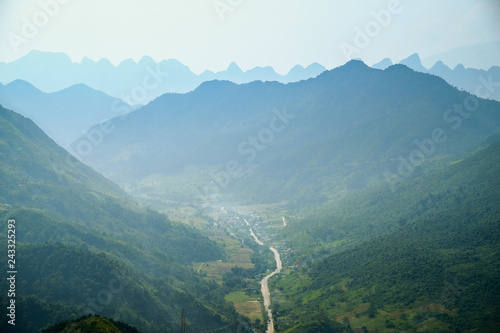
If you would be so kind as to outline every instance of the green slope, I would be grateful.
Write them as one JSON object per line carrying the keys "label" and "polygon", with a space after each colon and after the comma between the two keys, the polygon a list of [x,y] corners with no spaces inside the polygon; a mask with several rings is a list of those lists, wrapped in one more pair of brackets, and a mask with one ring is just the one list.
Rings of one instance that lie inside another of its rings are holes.
{"label": "green slope", "polygon": [[105,333],[109,332],[118,333],[139,333],[138,330],[124,323],[103,317],[97,316],[85,316],[73,321],[65,321],[43,330],[42,333],[71,333],[84,332]]}
{"label": "green slope", "polygon": [[31,119],[45,132],[61,146],[66,147],[80,136],[81,132],[102,121],[118,115],[118,112],[123,113],[134,108],[122,101],[82,84],[75,85],[60,91],[52,93],[44,93],[26,81],[16,80],[6,85],[0,85],[0,104],[9,109],[15,110],[22,115]]}
{"label": "green slope", "polygon": [[[66,319],[74,318],[85,295],[97,295],[114,268],[120,267],[134,277],[134,283],[129,286],[135,290],[122,295],[127,297],[122,304],[94,310],[115,318],[123,316],[144,332],[160,332],[176,330],[177,318],[183,308],[191,308],[191,315],[188,319],[190,327],[197,330],[232,329],[237,319],[232,307],[225,301],[218,285],[203,281],[189,266],[193,261],[220,260],[223,252],[217,245],[196,230],[171,221],[164,215],[138,206],[116,185],[80,162],[71,166],[66,163],[67,154],[29,120],[13,112],[0,107],[0,211],[1,220],[16,219],[17,258],[19,262],[18,286],[23,286],[19,293],[19,303],[26,307],[18,313],[25,313],[25,332],[37,332],[39,328]],[[7,248],[6,238],[0,242],[3,248]],[[3,222],[0,229],[6,232],[7,224]],[[150,306],[145,313],[144,304]]]}
{"label": "green slope", "polygon": [[[278,318],[290,332],[301,332],[300,328],[291,329],[297,323],[307,323],[312,314],[323,310],[332,321],[349,322],[352,328],[366,327],[370,332],[450,332],[497,332],[500,326],[500,294],[497,289],[500,284],[500,189],[500,143],[495,143],[472,156],[432,174],[422,176],[399,187],[395,194],[389,191],[369,194],[361,198],[357,207],[349,206],[342,212],[330,212],[330,222],[333,226],[343,215],[360,219],[358,225],[337,238],[355,238],[351,233],[377,229],[377,224],[384,223],[389,232],[377,231],[378,235],[358,245],[351,245],[308,268],[274,282],[283,297],[275,309],[279,314]],[[326,216],[321,225],[326,228]],[[323,235],[330,233],[323,228]],[[344,226],[336,226],[341,231]]]}
{"label": "green slope", "polygon": [[[326,72],[313,79],[284,85],[277,82],[254,82],[242,85],[219,81],[207,82],[188,94],[167,94],[126,116],[111,120],[115,130],[84,159],[91,165],[116,182],[139,185],[142,193],[156,198],[161,189],[162,177],[183,177],[189,181],[173,194],[165,193],[160,199],[201,203],[214,192],[214,201],[227,198],[227,202],[262,203],[289,201],[290,209],[319,201],[325,201],[345,191],[360,189],[385,181],[385,174],[397,174],[401,158],[408,160],[415,149],[425,156],[416,162],[424,169],[435,160],[472,149],[488,136],[500,132],[500,103],[474,97],[449,85],[440,77],[416,72],[402,65],[392,66],[383,71],[370,68],[360,61],[350,61],[345,65]],[[236,164],[242,171],[228,177],[227,166]],[[419,145],[436,140],[426,154]]]}
{"label": "green slope", "polygon": [[[15,288],[19,291],[16,301],[21,307],[17,311],[17,328],[24,332],[34,331],[61,320],[89,313],[97,313],[133,324],[146,332],[173,332],[178,330],[180,312],[179,305],[186,309],[190,327],[197,330],[212,330],[229,325],[222,318],[224,314],[202,304],[220,301],[215,298],[211,289],[214,285],[204,284],[202,280],[186,276],[187,282],[194,285],[191,290],[198,289],[206,296],[196,299],[191,294],[182,291],[173,279],[153,279],[102,252],[94,252],[58,244],[49,243],[18,246],[18,258],[17,263],[18,277]],[[45,304],[45,314],[36,304],[41,302]],[[8,324],[3,322],[4,328]]]}
{"label": "green slope", "polygon": [[[0,157],[0,180],[3,185],[0,189],[0,203],[12,209],[24,207],[39,209],[49,214],[58,220],[76,226],[92,229],[102,236],[109,236],[140,248],[156,249],[180,262],[200,261],[221,258],[221,252],[214,244],[194,230],[171,222],[163,215],[138,207],[118,186],[83,164],[67,165],[66,160],[68,153],[58,146],[28,119],[2,108],[0,108]],[[191,246],[181,248],[186,243]],[[26,223],[33,223],[32,219]]]}
{"label": "green slope", "polygon": [[28,191],[18,188],[25,184],[17,183],[13,181],[29,181],[33,182],[40,181],[55,186],[67,187],[84,184],[90,189],[93,195],[98,196],[101,192],[113,196],[125,196],[118,186],[97,173],[90,168],[72,158],[68,158],[68,153],[60,147],[29,119],[0,106],[0,153],[2,157],[1,166],[3,184],[9,185],[2,188],[2,198],[8,192],[15,192],[10,196],[19,195],[26,200],[30,199],[23,195]]}

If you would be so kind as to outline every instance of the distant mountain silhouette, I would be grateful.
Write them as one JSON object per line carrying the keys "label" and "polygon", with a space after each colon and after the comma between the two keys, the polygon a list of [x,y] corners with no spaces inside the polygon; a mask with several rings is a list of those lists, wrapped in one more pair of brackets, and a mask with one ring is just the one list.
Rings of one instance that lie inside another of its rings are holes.
{"label": "distant mountain silhouette", "polygon": [[425,67],[430,67],[438,61],[442,61],[450,67],[453,68],[462,63],[466,67],[486,70],[494,66],[499,66],[500,46],[500,41],[493,41],[454,48],[447,51],[423,58],[422,61]]}
{"label": "distant mountain silhouette", "polygon": [[[500,67],[494,66],[486,70],[480,69],[466,68],[461,64],[456,65],[454,69],[452,69],[446,65],[440,60],[435,62],[435,64],[429,69],[423,66],[420,58],[418,54],[414,54],[409,57],[399,62],[416,71],[436,75],[444,79],[450,84],[473,94],[477,94],[481,97],[493,99],[500,101]],[[371,66],[372,68],[383,69],[387,68],[393,62],[387,58]]]}
{"label": "distant mountain silhouette", "polygon": [[[128,115],[112,121],[115,131],[89,155],[83,157],[84,161],[118,182],[133,182],[153,174],[171,175],[181,173],[192,167],[199,168],[197,175],[234,161],[253,176],[239,179],[231,178],[230,188],[238,193],[251,193],[256,201],[268,194],[267,202],[281,199],[286,200],[300,193],[318,194],[329,193],[335,188],[362,188],[373,182],[383,181],[384,168],[396,173],[400,155],[406,158],[418,147],[414,141],[428,139],[436,128],[446,128],[447,142],[434,147],[432,154],[438,156],[463,152],[474,147],[487,136],[500,131],[500,115],[497,111],[500,103],[481,99],[472,120],[458,119],[445,112],[457,104],[462,104],[470,95],[451,86],[439,77],[416,72],[403,65],[394,65],[383,71],[370,68],[360,61],[353,61],[310,80],[285,85],[277,82],[255,82],[239,85],[226,81],[213,81],[204,83],[188,94],[167,94]],[[76,149],[85,136],[71,146]],[[208,173],[206,183],[210,182],[212,178]]]}
{"label": "distant mountain silhouette", "polygon": [[416,71],[421,72],[427,72],[426,68],[422,66],[421,60],[418,54],[416,53],[414,54],[413,54],[409,57],[401,61],[400,60],[400,64],[406,65],[408,67]]}
{"label": "distant mountain silhouette", "polygon": [[199,75],[194,74],[189,68],[178,61],[173,59],[156,62],[149,56],[144,56],[138,63],[130,59],[122,61],[118,66],[114,66],[106,59],[102,59],[96,62],[86,57],[79,63],[72,62],[66,54],[35,51],[31,51],[28,55],[9,63],[0,63],[0,82],[6,84],[18,79],[28,81],[43,91],[48,92],[55,92],[79,83],[83,83],[106,94],[125,100],[130,104],[144,104],[167,92],[185,93],[193,90],[203,82],[214,80],[227,80],[238,83],[245,83],[257,80],[268,81],[276,81],[287,83],[315,77],[326,69],[322,66],[315,63],[305,68],[296,66],[286,75],[277,74],[272,67],[256,67],[245,72],[240,69],[236,63],[231,63],[227,70],[218,72],[206,71]]}
{"label": "distant mountain silhouette", "polygon": [[109,96],[102,92],[91,88],[83,84],[78,84],[54,93],[45,93],[26,81],[17,80],[5,85],[0,84],[0,104],[21,114],[30,118],[54,140],[61,146],[66,147],[91,127],[101,122],[131,111],[135,108],[116,98]]}
{"label": "distant mountain silhouette", "polygon": [[388,58],[384,58],[383,60],[378,63],[372,65],[371,67],[376,69],[380,69],[384,70],[389,67],[393,65],[392,60]]}
{"label": "distant mountain silhouette", "polygon": [[[73,318],[79,311],[101,311],[86,301],[88,294],[96,295],[111,280],[113,270],[119,270],[124,275],[134,274],[127,291],[114,293],[115,302],[107,303],[106,311],[112,318],[131,311],[138,315],[127,316],[129,322],[144,330],[150,322],[162,323],[157,332],[173,332],[177,315],[186,304],[186,298],[199,300],[189,306],[198,314],[191,320],[197,331],[209,332],[228,324],[221,321],[220,313],[231,319],[233,311],[225,305],[224,298],[204,300],[198,288],[205,283],[187,264],[193,262],[216,260],[222,257],[222,252],[215,243],[196,230],[171,221],[167,217],[148,209],[142,208],[119,187],[89,167],[76,161],[41,130],[32,120],[0,106],[0,211],[3,216],[14,216],[21,221],[26,232],[16,237],[16,241],[22,243],[25,252],[24,271],[16,280],[27,295],[18,295],[26,320],[16,322],[16,332],[36,332],[62,318]],[[159,285],[153,282],[155,277],[167,275],[172,279],[186,282],[174,287],[167,283]],[[1,321],[0,332],[11,332],[6,321]],[[220,287],[207,284],[203,290],[216,290]],[[54,279],[54,275],[65,276],[63,289],[60,279]],[[0,298],[4,305],[7,300],[5,292]],[[96,269],[106,272],[107,276],[96,274]],[[52,255],[58,257],[56,261],[46,259]],[[59,293],[46,292],[61,288]],[[87,327],[85,332],[97,332]],[[227,330],[235,333],[236,327]],[[151,292],[140,292],[146,288]],[[30,89],[25,83],[18,82]],[[149,308],[145,312],[145,303]]]}

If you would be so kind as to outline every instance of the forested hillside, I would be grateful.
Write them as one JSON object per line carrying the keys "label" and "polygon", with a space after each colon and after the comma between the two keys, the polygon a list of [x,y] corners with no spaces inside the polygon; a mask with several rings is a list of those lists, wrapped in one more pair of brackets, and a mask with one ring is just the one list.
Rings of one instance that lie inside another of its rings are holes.
{"label": "forested hillside", "polygon": [[119,99],[112,97],[100,91],[95,90],[83,84],[77,84],[57,92],[47,93],[39,89],[28,82],[20,80],[16,80],[5,85],[0,84],[0,104],[9,109],[14,110],[18,113],[33,120],[44,132],[65,149],[85,131],[94,125],[98,124],[117,116],[131,111],[136,106],[130,105]]}
{"label": "forested hillside", "polygon": [[[223,259],[223,253],[217,245],[196,230],[171,221],[164,215],[138,206],[117,186],[88,167],[72,159],[70,164],[66,161],[67,153],[46,136],[33,122],[11,111],[0,108],[0,177],[2,184],[0,191],[0,214],[3,220],[16,219],[17,262],[18,270],[17,286],[20,291],[18,301],[19,327],[25,332],[38,332],[41,328],[88,313],[102,313],[113,318],[121,318],[144,332],[178,331],[181,310],[185,307],[189,326],[197,330],[211,330],[223,327],[230,331],[239,324],[233,309],[223,298],[218,285],[202,280],[188,265],[195,261]],[[115,282],[124,276],[126,281],[120,289]],[[7,224],[2,224],[2,230],[6,231]],[[6,280],[1,284],[6,287]],[[7,247],[5,237],[3,243]]]}
{"label": "forested hillside", "polygon": [[67,333],[93,331],[102,331],[116,333],[140,333],[137,329],[125,323],[111,319],[99,316],[84,316],[75,320],[69,321],[64,321],[57,324],[46,329],[42,330],[42,333]]}
{"label": "forested hillside", "polygon": [[484,333],[500,333],[500,0],[394,1],[254,1],[232,0],[184,1],[70,1],[66,0],[0,1],[0,97],[0,235],[1,270],[0,303],[3,310],[0,333]]}
{"label": "forested hillside", "polygon": [[[261,248],[250,246],[246,229],[227,227],[250,216],[264,242],[277,242],[287,267],[284,273],[273,278],[273,312],[277,329],[287,332],[405,331],[496,330],[499,299],[490,290],[499,283],[498,264],[498,150],[499,102],[478,98],[452,87],[436,76],[414,72],[401,64],[377,71],[356,60],[311,80],[285,85],[275,82],[255,82],[242,85],[221,81],[207,82],[189,94],[166,94],[148,105],[112,122],[113,129],[86,159],[118,181],[143,202],[170,209],[199,229],[172,221],[167,216],[137,204],[130,195],[55,144],[32,121],[4,108],[0,109],[0,180],[5,186],[0,189],[1,216],[16,220],[18,249],[28,257],[19,259],[19,286],[27,292],[22,294],[23,328],[29,332],[92,312],[126,322],[145,332],[177,331],[182,308],[186,310],[189,329],[202,331],[249,329],[248,319],[243,320],[225,298],[256,296],[252,278],[263,278],[268,264]],[[235,203],[276,203],[289,220],[278,228],[254,213],[224,218],[228,213],[222,205]],[[246,270],[247,277],[238,276],[237,252],[241,249],[252,253],[240,263],[247,268],[261,261],[258,268]],[[128,276],[131,282],[119,292],[111,281]]]}
{"label": "forested hillside", "polygon": [[[176,180],[183,179],[182,188],[167,198],[205,204],[237,200],[244,203],[263,203],[288,201],[291,208],[332,199],[342,192],[364,188],[382,182],[394,175],[404,178],[411,176],[411,171],[400,174],[402,160],[415,162],[415,167],[427,168],[430,161],[472,149],[487,137],[500,131],[499,102],[478,98],[451,86],[437,76],[415,72],[404,65],[396,65],[383,70],[372,69],[360,61],[353,60],[340,67],[325,72],[313,79],[285,85],[275,82],[254,82],[241,85],[220,81],[206,82],[188,94],[167,94],[126,116],[114,119],[111,124],[115,129],[99,146],[93,147],[92,153],[81,158],[107,176],[141,194],[151,196],[162,191],[155,186],[160,182],[166,187],[177,186]],[[419,154],[415,161],[414,150]]]}
{"label": "forested hillside", "polygon": [[[500,210],[499,206],[500,142],[478,151],[472,156],[447,166],[434,173],[422,176],[401,186],[393,193],[387,192],[369,193],[349,201],[343,209],[330,209],[319,222],[308,225],[306,221],[300,221],[305,235],[331,235],[332,241],[347,239],[352,244],[332,250],[336,253],[274,283],[281,297],[275,310],[286,332],[304,332],[301,327],[315,314],[320,313],[334,321],[348,323],[353,328],[365,327],[367,331],[402,332],[441,332],[445,331],[464,332],[496,332],[500,327],[500,294],[495,291],[500,282],[500,250],[498,246],[500,239]],[[310,239],[296,236],[296,243],[311,244]],[[370,239],[360,243],[358,239]]]}

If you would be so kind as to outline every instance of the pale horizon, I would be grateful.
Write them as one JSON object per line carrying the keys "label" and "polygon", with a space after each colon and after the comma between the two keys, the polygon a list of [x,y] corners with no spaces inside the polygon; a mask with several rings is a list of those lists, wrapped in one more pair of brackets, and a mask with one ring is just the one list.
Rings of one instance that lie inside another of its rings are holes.
{"label": "pale horizon", "polygon": [[[305,4],[297,0],[268,3],[261,0],[251,2],[218,0],[200,3],[194,0],[180,2],[152,0],[142,3],[114,0],[103,3],[92,0],[84,3],[67,0],[43,0],[45,1],[15,2],[0,1],[0,34],[5,37],[0,40],[0,62],[11,62],[35,50],[66,53],[75,63],[86,57],[93,60],[107,59],[115,66],[128,58],[138,62],[142,56],[149,56],[156,61],[175,59],[187,66],[197,75],[207,70],[216,72],[225,70],[234,61],[244,72],[250,68],[272,66],[278,74],[286,74],[295,64],[305,67],[317,62],[329,69],[337,67],[354,58],[360,58],[370,66],[387,57],[396,63],[417,52],[424,59],[457,48],[482,43],[500,41],[500,3],[492,0],[424,2],[416,3],[408,0],[339,2],[319,1]],[[483,66],[486,70],[491,64]]]}

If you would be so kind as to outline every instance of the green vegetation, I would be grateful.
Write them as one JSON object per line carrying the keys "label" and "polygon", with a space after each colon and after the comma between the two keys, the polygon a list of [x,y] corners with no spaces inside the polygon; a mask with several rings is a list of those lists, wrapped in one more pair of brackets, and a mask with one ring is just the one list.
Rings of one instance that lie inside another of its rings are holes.
{"label": "green vegetation", "polygon": [[140,333],[138,330],[128,324],[103,317],[89,315],[91,316],[84,316],[75,320],[62,322],[43,330],[42,333],[109,333]]}
{"label": "green vegetation", "polygon": [[[16,219],[17,321],[22,332],[36,332],[55,324],[49,330],[126,330],[119,320],[147,333],[179,331],[181,312],[185,311],[189,332],[264,332],[268,315],[262,312],[259,281],[275,264],[268,246],[278,248],[284,266],[282,272],[270,278],[271,302],[276,330],[289,333],[318,332],[497,332],[500,328],[500,206],[500,103],[478,98],[476,110],[451,121],[447,110],[471,101],[471,95],[453,88],[437,77],[416,73],[403,66],[393,66],[384,71],[371,69],[356,60],[313,79],[286,85],[273,82],[254,82],[241,86],[226,82],[207,82],[189,94],[166,94],[134,113],[112,120],[116,130],[95,148],[88,161],[121,183],[143,203],[166,214],[139,205],[116,185],[68,155],[29,120],[0,107],[0,219]],[[243,172],[229,178],[221,169],[237,160]],[[420,159],[406,174],[397,171],[408,159],[420,152]],[[250,221],[253,230],[266,247],[256,244],[243,219]],[[447,138],[428,146],[437,129]],[[280,119],[281,130],[264,130]],[[99,317],[80,317],[89,313],[105,316],[116,322]],[[8,300],[6,294],[0,294],[2,305]],[[269,142],[258,147],[254,139]],[[0,331],[12,329],[1,322]],[[5,237],[0,243],[6,249]]]}
{"label": "green vegetation", "polygon": [[[0,203],[7,204],[14,208],[28,207],[42,210],[60,221],[70,221],[70,226],[82,226],[93,230],[100,235],[113,235],[112,238],[143,248],[153,248],[181,263],[188,263],[196,260],[200,261],[221,258],[221,252],[214,244],[194,230],[171,222],[164,216],[153,211],[140,208],[114,184],[84,165],[78,162],[74,168],[67,164],[66,159],[67,153],[55,144],[30,121],[5,109],[0,109],[0,142],[5,142],[4,146],[0,145],[0,153],[4,157],[0,162],[0,181],[3,185],[0,189]],[[28,215],[29,223],[35,223]]]}
{"label": "green vegetation", "polygon": [[[284,297],[274,309],[283,327],[291,328],[298,323],[311,322],[308,318],[322,310],[330,320],[340,322],[347,318],[353,328],[366,327],[369,331],[400,332],[415,332],[422,330],[431,332],[450,331],[471,332],[480,328],[482,332],[495,332],[500,326],[500,294],[495,291],[500,282],[500,227],[500,180],[496,175],[500,174],[500,143],[496,143],[459,162],[445,167],[438,172],[422,176],[403,184],[393,193],[388,192],[368,193],[358,197],[359,206],[350,206],[354,199],[345,200],[345,210],[323,210],[331,214],[330,225],[345,232],[331,234],[338,239],[347,238],[354,240],[347,246],[335,250],[334,254],[286,277],[273,282]],[[303,226],[310,233],[327,228],[326,216],[317,223]],[[379,236],[367,237],[369,231]],[[356,221],[356,225],[349,225],[349,221]],[[337,220],[345,223],[336,225]]]}
{"label": "green vegetation", "polygon": [[[325,72],[313,79],[284,85],[277,82],[253,82],[242,85],[219,81],[206,82],[188,94],[166,94],[126,117],[117,118],[112,121],[117,130],[84,160],[120,184],[127,184],[135,193],[143,195],[157,205],[179,202],[209,204],[268,204],[286,201],[290,210],[338,199],[348,193],[385,182],[384,172],[397,173],[400,157],[408,159],[413,151],[420,148],[416,141],[431,140],[433,131],[441,128],[443,135],[430,154],[425,154],[422,169],[443,158],[475,148],[482,140],[500,131],[499,102],[471,98],[470,94],[452,87],[439,77],[415,72],[403,65],[392,66],[383,71],[370,68],[360,61],[353,60],[338,68]],[[230,176],[226,167],[236,162],[239,171]],[[447,112],[461,106],[463,115]],[[264,140],[258,139],[260,133]]]}
{"label": "green vegetation", "polygon": [[[180,324],[179,314],[185,308],[188,326],[194,330],[210,331],[222,328],[234,331],[240,323],[233,306],[224,300],[224,292],[218,284],[203,279],[189,267],[195,262],[218,260],[225,257],[221,248],[198,231],[182,224],[171,221],[164,215],[137,205],[114,184],[81,163],[75,163],[74,167],[66,163],[66,152],[59,147],[29,120],[0,107],[0,181],[3,185],[0,189],[0,215],[3,221],[14,218],[16,222],[16,262],[19,272],[16,283],[20,291],[17,297],[17,328],[25,332],[37,332],[44,327],[91,312],[123,320],[145,332],[177,331]],[[116,282],[116,271],[130,278],[130,282],[120,292]],[[2,295],[2,305],[7,301],[6,295]],[[0,243],[7,249],[5,237]],[[2,330],[7,329],[6,322],[2,321]],[[5,234],[6,223],[0,228]]]}

